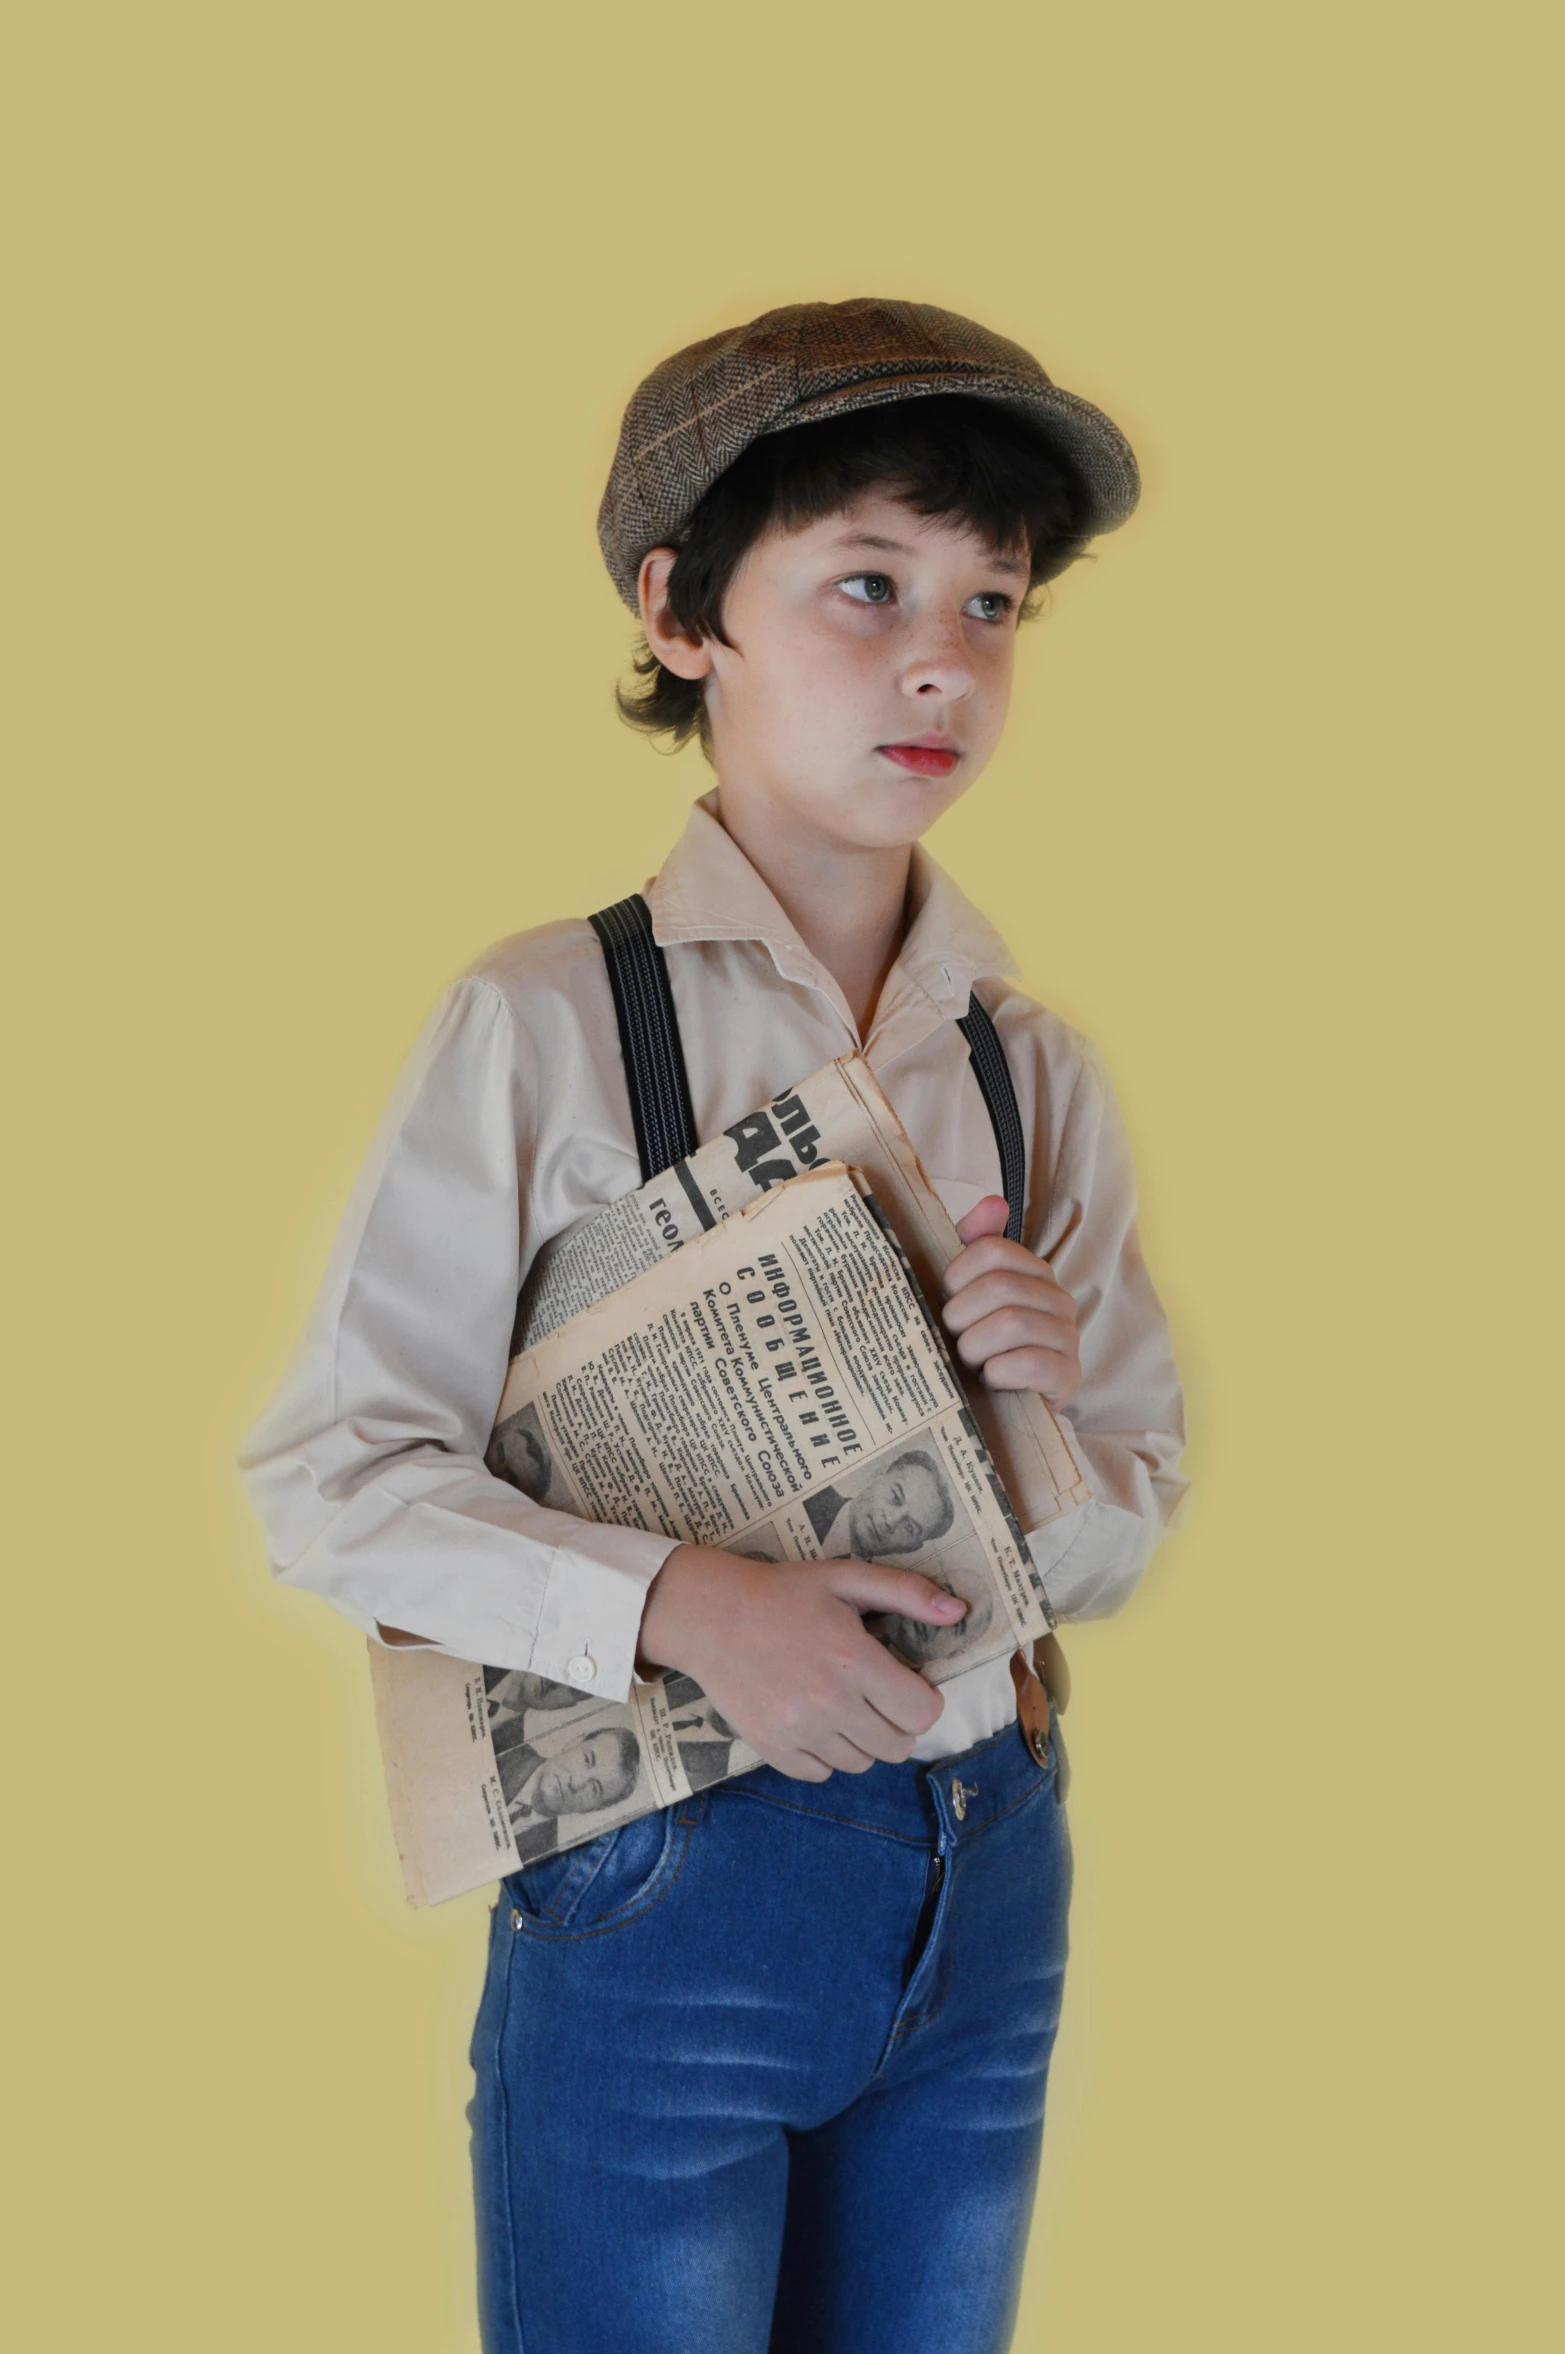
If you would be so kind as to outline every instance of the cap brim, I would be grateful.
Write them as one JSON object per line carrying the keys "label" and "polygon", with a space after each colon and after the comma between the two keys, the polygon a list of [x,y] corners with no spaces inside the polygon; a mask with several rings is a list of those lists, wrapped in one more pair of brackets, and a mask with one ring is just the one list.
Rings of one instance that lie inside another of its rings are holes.
{"label": "cap brim", "polygon": [[766,430],[772,433],[850,412],[936,394],[956,394],[992,401],[1038,430],[1071,464],[1089,498],[1087,529],[1089,536],[1116,528],[1130,517],[1140,497],[1140,478],[1135,456],[1125,436],[1106,414],[1082,398],[1054,386],[1042,386],[1017,377],[960,371],[942,371],[917,374],[894,374],[838,388],[797,403]]}

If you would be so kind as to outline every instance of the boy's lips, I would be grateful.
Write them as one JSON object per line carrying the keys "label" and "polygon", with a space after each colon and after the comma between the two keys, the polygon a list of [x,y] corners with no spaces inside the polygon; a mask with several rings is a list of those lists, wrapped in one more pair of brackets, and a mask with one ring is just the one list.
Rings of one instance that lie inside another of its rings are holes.
{"label": "boy's lips", "polygon": [[938,777],[950,775],[960,757],[960,750],[947,738],[929,736],[877,746],[877,750],[904,769],[916,774]]}

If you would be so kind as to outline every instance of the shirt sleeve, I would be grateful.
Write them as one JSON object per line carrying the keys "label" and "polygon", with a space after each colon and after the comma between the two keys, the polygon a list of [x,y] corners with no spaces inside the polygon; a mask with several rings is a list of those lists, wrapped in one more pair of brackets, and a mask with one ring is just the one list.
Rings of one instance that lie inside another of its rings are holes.
{"label": "shirt sleeve", "polygon": [[410,1056],[356,1185],[305,1333],[276,1395],[244,1442],[239,1466],[280,1581],[317,1592],[375,1640],[378,1623],[405,1630],[453,1656],[536,1673],[617,1699],[628,1695],[645,1592],[673,1542],[641,1531],[595,1525],[539,1504],[486,1469],[484,1457],[506,1373],[520,1274],[531,1255],[524,1203],[539,1076],[530,1041],[493,984],[470,976],[447,991]]}
{"label": "shirt sleeve", "polygon": [[1077,1303],[1083,1379],[1061,1418],[1093,1494],[1085,1506],[1027,1538],[1053,1608],[1060,1620],[1104,1617],[1119,1608],[1137,1584],[1162,1537],[1182,1519],[1188,1483],[1179,1468],[1185,1437],[1183,1401],[1164,1312],[1142,1258],[1137,1224],[1135,1179],[1124,1124],[1097,1053],[1087,1047],[1066,1114],[1046,1224],[1037,1246]]}

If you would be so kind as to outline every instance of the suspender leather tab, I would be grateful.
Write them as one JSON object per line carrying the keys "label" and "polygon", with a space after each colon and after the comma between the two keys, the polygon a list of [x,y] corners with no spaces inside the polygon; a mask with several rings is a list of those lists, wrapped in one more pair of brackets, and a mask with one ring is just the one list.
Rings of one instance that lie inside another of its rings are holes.
{"label": "suspender leather tab", "polygon": [[1040,1768],[1046,1768],[1050,1761],[1050,1705],[1047,1690],[1032,1668],[1024,1652],[1018,1649],[1011,1657],[1010,1670],[1017,1697],[1017,1713],[1022,1732],[1032,1756]]}

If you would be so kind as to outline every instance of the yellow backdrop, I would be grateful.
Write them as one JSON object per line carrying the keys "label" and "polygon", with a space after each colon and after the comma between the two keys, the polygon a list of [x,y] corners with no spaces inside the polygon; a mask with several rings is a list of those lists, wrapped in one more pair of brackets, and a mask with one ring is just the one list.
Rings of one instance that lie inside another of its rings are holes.
{"label": "yellow backdrop", "polygon": [[1075,1948],[1019,2347],[1087,2354],[1543,2346],[1551,1928],[1541,1808],[1555,1714],[1557,1469],[1546,1036],[1542,601],[1561,551],[1541,504],[1559,427],[1546,308],[1543,9],[1367,0],[825,5],[105,5],[21,10],[6,37],[11,544],[12,1146],[22,1311],[6,1455],[10,2125],[19,2129],[10,2343],[187,2354],[466,2354],[474,2347],[463,2109],[485,1900],[408,1914],[384,1817],[360,1640],[318,1603],[273,1591],[229,1466],[301,1320],[354,1168],[405,1047],[442,982],[491,938],[638,887],[706,780],[695,754],[663,763],[611,713],[629,633],[594,547],[594,513],[624,396],[675,345],[785,299],[888,291],[977,314],[1124,421],[1145,462],[1145,506],[1026,638],[1015,722],[992,772],[933,845],[1021,950],[1030,984],[1105,1049],[1141,1157],[1146,1239],[1189,1377],[1194,1512],[1124,1616],[1074,1638]]}

